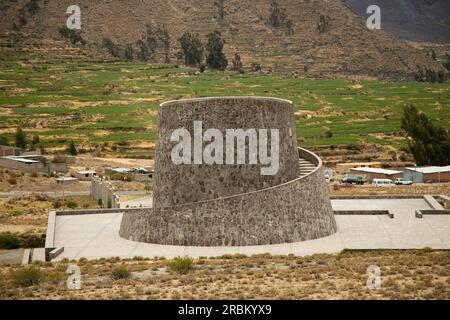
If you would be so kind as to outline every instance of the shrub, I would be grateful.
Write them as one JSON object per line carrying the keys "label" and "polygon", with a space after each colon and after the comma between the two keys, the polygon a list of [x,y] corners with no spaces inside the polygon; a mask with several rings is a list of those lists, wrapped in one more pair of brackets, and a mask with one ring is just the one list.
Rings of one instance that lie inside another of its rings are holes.
{"label": "shrub", "polygon": [[5,234],[0,234],[0,249],[7,249],[7,250],[19,248],[20,246],[20,241],[19,236],[8,233],[3,233]]}
{"label": "shrub", "polygon": [[286,9],[280,6],[277,2],[278,1],[272,1],[270,8],[270,15],[268,20],[268,24],[273,27],[276,28],[285,28],[287,32],[288,36],[294,33],[293,26],[293,21],[289,19],[287,19]]}
{"label": "shrub", "polygon": [[237,53],[236,52],[233,61],[232,60],[233,65],[233,70],[238,71],[240,73],[244,73],[243,67],[243,63],[242,63],[240,55]]}
{"label": "shrub", "polygon": [[418,65],[418,70],[415,75],[415,80],[419,82],[439,83],[443,83],[447,81],[445,73],[446,72],[440,71],[437,72],[431,69],[423,69],[419,66]]}
{"label": "shrub", "polygon": [[25,7],[31,16],[34,16],[38,11],[40,7],[39,6],[38,0],[30,0],[26,5]]}
{"label": "shrub", "polygon": [[78,152],[76,148],[75,144],[73,140],[71,140],[67,149],[67,151],[68,151],[70,155],[75,156],[79,153]]}
{"label": "shrub", "polygon": [[21,242],[20,246],[23,248],[38,248],[45,247],[45,234],[39,234],[41,235],[35,234],[30,234],[26,235],[20,235],[20,242]]}
{"label": "shrub", "polygon": [[71,209],[74,209],[78,207],[78,206],[77,202],[69,200],[69,201],[66,202],[66,206]]}
{"label": "shrub", "polygon": [[13,273],[13,279],[15,284],[21,286],[25,286],[25,287],[39,284],[42,278],[42,273],[40,269],[38,267],[34,266],[29,266],[31,267],[23,268],[14,272]]}
{"label": "shrub", "polygon": [[120,57],[120,50],[118,46],[114,44],[114,42],[110,39],[109,38],[105,38],[102,43],[102,46],[114,57]]}
{"label": "shrub", "polygon": [[27,144],[27,139],[26,134],[22,129],[20,126],[16,129],[15,138],[15,145],[18,149],[19,148],[25,149]]}
{"label": "shrub", "polygon": [[109,176],[110,180],[114,180],[121,181],[125,180],[126,176],[124,174],[118,173],[114,173]]}
{"label": "shrub", "polygon": [[251,65],[252,70],[255,72],[261,71],[262,69],[260,64],[252,62]]}
{"label": "shrub", "polygon": [[61,155],[57,155],[57,157],[56,155],[52,161],[52,163],[67,163],[67,159],[66,157]]}
{"label": "shrub", "polygon": [[55,200],[57,201],[53,202],[53,208],[56,209],[60,208],[62,205],[60,201],[61,200]]}
{"label": "shrub", "polygon": [[7,145],[5,146],[9,145],[9,141],[7,137],[3,136],[0,136],[0,145]]}
{"label": "shrub", "polygon": [[333,136],[333,134],[330,128],[327,128],[324,133],[323,136],[326,138],[332,138]]}
{"label": "shrub", "polygon": [[11,177],[8,179],[8,183],[12,185],[18,184],[17,183],[17,181],[15,177]]}
{"label": "shrub", "polygon": [[194,263],[193,259],[187,256],[185,257],[177,257],[170,262],[169,264],[169,268],[174,271],[180,274],[187,274],[193,267]]}
{"label": "shrub", "polygon": [[58,29],[59,34],[64,38],[69,40],[72,45],[76,45],[78,44],[85,45],[85,41],[77,31],[69,29],[67,26],[65,26]]}
{"label": "shrub", "polygon": [[319,22],[317,24],[317,29],[320,35],[326,32],[330,29],[330,26],[331,18],[328,16],[321,15],[320,18]]}
{"label": "shrub", "polygon": [[122,279],[126,279],[130,278],[131,274],[131,272],[124,266],[121,266],[117,267],[112,270],[112,275],[113,279],[118,280]]}

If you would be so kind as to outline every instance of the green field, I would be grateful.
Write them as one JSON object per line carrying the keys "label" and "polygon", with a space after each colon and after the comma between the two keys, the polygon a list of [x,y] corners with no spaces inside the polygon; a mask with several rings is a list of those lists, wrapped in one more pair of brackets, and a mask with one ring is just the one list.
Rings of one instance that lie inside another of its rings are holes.
{"label": "green field", "polygon": [[[78,58],[61,59],[16,53],[4,50],[0,52],[0,133],[12,141],[15,128],[20,123],[29,135],[39,134],[46,147],[56,147],[66,145],[68,140],[73,140],[82,145],[95,145],[119,143],[125,141],[154,141],[156,136],[156,120],[159,103],[173,99],[210,96],[241,95],[273,96],[293,100],[297,114],[297,130],[299,141],[304,146],[332,145],[369,143],[390,144],[398,147],[405,143],[404,139],[385,139],[381,134],[399,132],[402,107],[407,104],[413,104],[439,124],[448,128],[450,124],[450,84],[396,83],[363,81],[295,79],[291,76],[257,75],[239,75],[232,73],[209,72],[199,75],[193,73],[197,70],[130,62],[101,62]],[[331,130],[332,137],[326,137],[324,133]]]}

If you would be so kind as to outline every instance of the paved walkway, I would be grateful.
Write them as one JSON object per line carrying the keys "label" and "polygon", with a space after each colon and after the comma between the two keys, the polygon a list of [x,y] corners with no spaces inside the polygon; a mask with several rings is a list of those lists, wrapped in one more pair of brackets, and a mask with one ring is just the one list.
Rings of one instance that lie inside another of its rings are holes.
{"label": "paved walkway", "polygon": [[415,218],[415,209],[430,209],[429,205],[422,199],[404,199],[360,200],[332,200],[333,208],[337,210],[390,210],[394,215],[394,220],[385,215],[336,215],[338,230],[337,234],[321,239],[287,244],[240,247],[188,247],[159,245],[134,242],[120,238],[118,234],[123,213],[63,216],[56,216],[55,245],[66,249],[56,260],[65,258],[74,259],[84,258],[93,259],[112,257],[131,258],[135,256],[149,257],[160,256],[171,258],[181,255],[188,255],[193,257],[206,256],[216,256],[239,253],[248,255],[260,253],[283,254],[294,254],[298,256],[310,255],[316,253],[336,253],[345,248],[354,249],[408,249],[430,247],[436,249],[450,249],[450,215],[425,215],[422,220]]}
{"label": "paved walkway", "polygon": [[18,264],[22,263],[22,261],[24,254],[24,249],[16,249],[12,250],[0,250],[0,264]]}

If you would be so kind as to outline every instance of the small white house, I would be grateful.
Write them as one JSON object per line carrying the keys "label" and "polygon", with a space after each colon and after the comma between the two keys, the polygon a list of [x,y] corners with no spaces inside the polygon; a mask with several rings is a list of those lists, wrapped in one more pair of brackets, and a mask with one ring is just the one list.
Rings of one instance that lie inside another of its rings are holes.
{"label": "small white house", "polygon": [[78,182],[79,180],[79,179],[71,177],[61,177],[56,179],[57,184],[64,185],[70,185]]}
{"label": "small white house", "polygon": [[91,178],[97,176],[97,175],[96,171],[92,170],[87,170],[83,171],[78,171],[74,173],[74,177],[79,179],[82,180],[91,180]]}

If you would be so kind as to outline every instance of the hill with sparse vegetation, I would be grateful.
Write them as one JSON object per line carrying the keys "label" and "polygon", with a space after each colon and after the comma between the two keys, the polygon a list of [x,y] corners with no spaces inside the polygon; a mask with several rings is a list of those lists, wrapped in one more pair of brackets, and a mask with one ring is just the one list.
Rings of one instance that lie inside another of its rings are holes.
{"label": "hill with sparse vegetation", "polygon": [[63,40],[72,47],[77,46],[84,49],[102,48],[124,59],[137,59],[144,56],[151,62],[169,62],[173,64],[181,63],[179,38],[186,32],[199,35],[200,40],[206,45],[207,35],[218,30],[225,42],[224,51],[230,63],[235,54],[239,54],[244,70],[271,73],[292,73],[301,77],[326,77],[375,78],[401,80],[413,80],[418,68],[439,71],[443,70],[442,64],[430,57],[427,51],[415,48],[382,30],[372,31],[366,28],[365,22],[342,1],[308,0],[259,0],[253,1],[231,0],[227,1],[209,0],[179,0],[79,1],[83,26],[80,32],[70,32],[64,29],[67,19],[66,8],[73,3],[67,0],[60,1],[40,0],[5,0],[0,3],[0,44],[30,48],[51,49],[62,45],[57,40]]}

